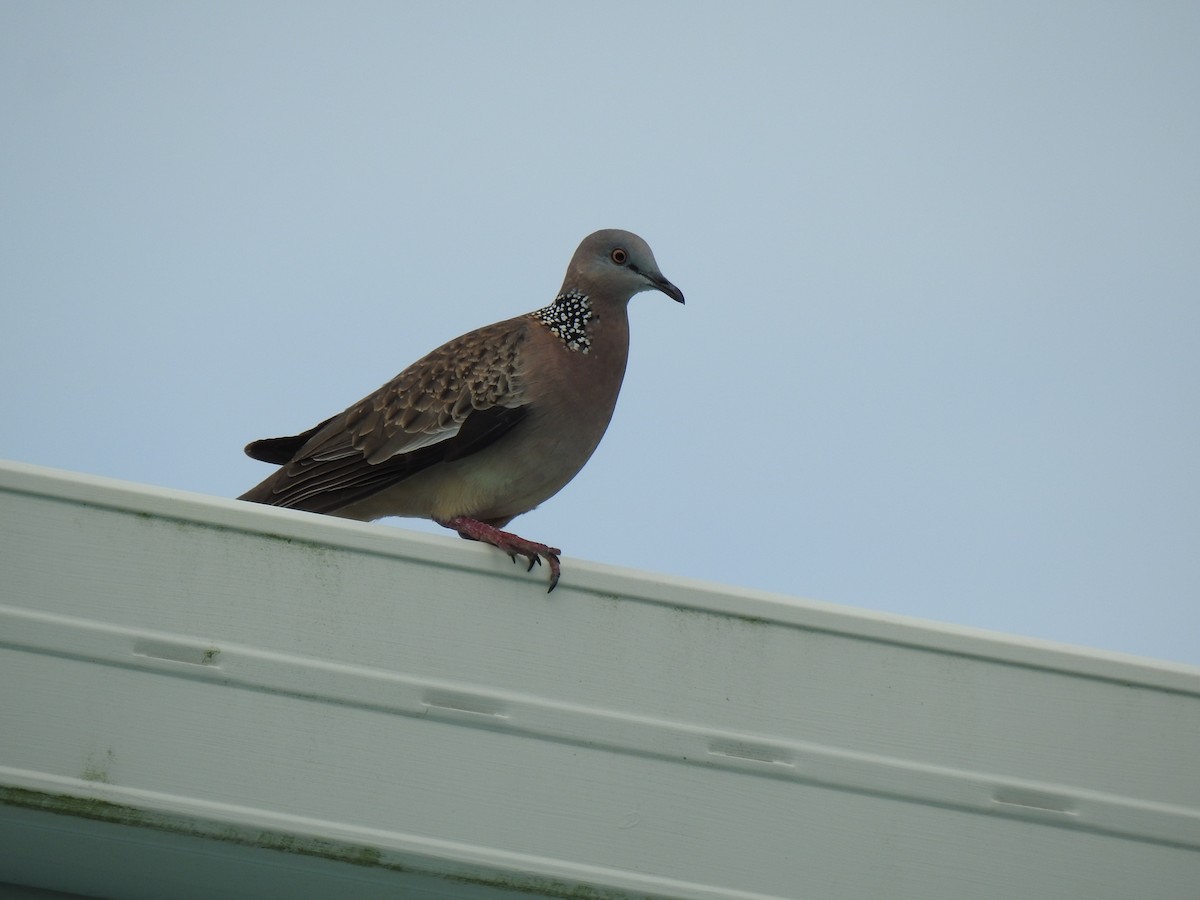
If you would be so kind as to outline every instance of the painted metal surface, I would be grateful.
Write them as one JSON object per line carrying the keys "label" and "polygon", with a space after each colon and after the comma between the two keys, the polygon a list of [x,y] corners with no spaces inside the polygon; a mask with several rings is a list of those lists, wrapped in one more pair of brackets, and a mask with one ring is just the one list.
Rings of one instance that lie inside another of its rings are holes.
{"label": "painted metal surface", "polygon": [[280,896],[809,898],[1120,897],[1195,899],[1200,875],[1200,670],[570,561],[556,593],[493,550],[461,541],[7,463],[0,469],[0,844],[23,852],[0,854],[0,881],[93,896],[151,897]]}

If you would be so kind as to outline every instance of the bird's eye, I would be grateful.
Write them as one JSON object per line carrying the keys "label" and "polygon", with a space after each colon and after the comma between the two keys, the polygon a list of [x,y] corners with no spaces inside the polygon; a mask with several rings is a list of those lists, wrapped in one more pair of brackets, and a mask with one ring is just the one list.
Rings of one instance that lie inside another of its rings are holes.
{"label": "bird's eye", "polygon": [[623,265],[628,261],[628,253],[623,248],[615,248],[611,253],[611,258],[613,262],[619,265]]}

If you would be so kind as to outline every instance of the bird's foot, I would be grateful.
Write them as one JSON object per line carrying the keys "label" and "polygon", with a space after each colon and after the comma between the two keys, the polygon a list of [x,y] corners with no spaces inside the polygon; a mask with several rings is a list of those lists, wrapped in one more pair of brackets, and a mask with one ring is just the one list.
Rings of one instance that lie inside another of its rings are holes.
{"label": "bird's foot", "polygon": [[554,590],[560,578],[560,566],[559,557],[562,551],[542,543],[530,541],[510,532],[503,531],[482,521],[465,516],[457,516],[445,521],[438,520],[438,524],[456,531],[462,538],[483,542],[496,547],[507,554],[515,563],[519,555],[529,561],[527,571],[531,571],[535,565],[541,564],[543,556],[550,570],[548,593]]}

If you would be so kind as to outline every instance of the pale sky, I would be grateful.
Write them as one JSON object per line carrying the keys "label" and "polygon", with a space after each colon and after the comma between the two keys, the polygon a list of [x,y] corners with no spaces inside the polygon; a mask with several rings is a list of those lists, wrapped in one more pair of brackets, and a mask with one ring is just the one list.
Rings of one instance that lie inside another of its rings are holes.
{"label": "pale sky", "polygon": [[[645,293],[632,301],[632,356],[618,412],[595,458],[570,486],[512,529],[563,548],[565,580],[573,557],[1180,662],[1200,661],[1200,4],[1131,2],[859,3],[0,3],[0,285],[5,325],[0,331],[0,457],[225,497],[237,495],[271,471],[241,454],[247,440],[302,430],[356,401],[433,347],[467,330],[547,304],[579,239],[601,227],[639,232],[689,303]],[[392,519],[378,527],[440,528]]]}

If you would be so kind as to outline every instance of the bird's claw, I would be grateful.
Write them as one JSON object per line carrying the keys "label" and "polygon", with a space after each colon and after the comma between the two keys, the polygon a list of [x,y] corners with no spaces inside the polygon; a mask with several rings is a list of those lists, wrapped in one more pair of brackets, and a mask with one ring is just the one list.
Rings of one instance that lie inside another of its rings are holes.
{"label": "bird's claw", "polygon": [[468,517],[458,517],[439,524],[457,531],[461,537],[490,544],[507,554],[515,564],[520,556],[528,560],[527,572],[531,572],[535,565],[541,565],[544,557],[550,570],[548,593],[554,590],[558,583],[561,572],[560,560],[561,550],[538,542],[530,541],[510,532],[506,532],[488,524]]}
{"label": "bird's claw", "polygon": [[527,540],[506,532],[498,532],[504,536],[504,546],[496,545],[506,552],[515,564],[519,556],[528,559],[527,572],[531,572],[535,566],[543,565],[543,556],[550,567],[550,583],[547,592],[553,591],[557,585],[561,572],[559,558],[561,550],[547,545]]}
{"label": "bird's claw", "polygon": [[514,550],[508,553],[513,563],[517,563],[519,556],[527,556],[529,560],[529,563],[527,567],[527,572],[532,571],[535,565],[541,565],[541,561],[540,556],[533,554],[522,554]]}

